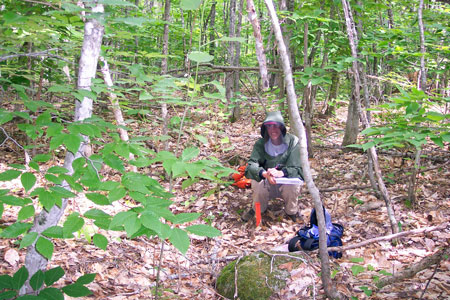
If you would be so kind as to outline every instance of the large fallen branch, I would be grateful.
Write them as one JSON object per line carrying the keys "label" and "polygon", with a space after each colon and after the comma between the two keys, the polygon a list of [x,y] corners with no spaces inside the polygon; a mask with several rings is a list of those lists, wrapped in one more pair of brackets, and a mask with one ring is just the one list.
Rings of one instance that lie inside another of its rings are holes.
{"label": "large fallen branch", "polygon": [[446,222],[439,225],[435,226],[421,228],[408,231],[405,231],[394,234],[379,237],[367,240],[362,242],[341,247],[330,247],[326,249],[329,251],[338,251],[340,252],[348,250],[362,247],[372,243],[391,240],[402,237],[406,236],[419,234],[426,233],[433,231],[440,230],[444,229],[450,226],[450,222]]}
{"label": "large fallen branch", "polygon": [[375,285],[380,289],[384,287],[404,280],[404,279],[411,278],[421,271],[441,262],[444,257],[450,255],[450,248],[442,248],[432,255],[424,258],[420,261],[403,270],[399,271],[395,274],[391,276],[387,276],[380,279]]}

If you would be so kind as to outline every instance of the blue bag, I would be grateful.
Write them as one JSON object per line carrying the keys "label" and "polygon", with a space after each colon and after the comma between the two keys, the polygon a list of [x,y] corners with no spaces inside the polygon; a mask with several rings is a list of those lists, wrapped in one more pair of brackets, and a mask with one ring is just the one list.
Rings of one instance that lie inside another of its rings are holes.
{"label": "blue bag", "polygon": [[[311,213],[310,220],[310,226],[306,226],[302,228],[298,231],[296,236],[289,241],[289,245],[288,247],[290,252],[297,251],[301,250],[301,249],[309,251],[314,250],[319,248],[319,231],[317,223],[317,218],[316,213],[314,208]],[[335,223],[331,223],[331,217],[324,207],[324,212],[327,234],[327,247],[343,246],[341,238],[343,234],[344,229],[342,225]],[[329,255],[335,258],[342,258],[342,253],[337,251],[328,251]]]}

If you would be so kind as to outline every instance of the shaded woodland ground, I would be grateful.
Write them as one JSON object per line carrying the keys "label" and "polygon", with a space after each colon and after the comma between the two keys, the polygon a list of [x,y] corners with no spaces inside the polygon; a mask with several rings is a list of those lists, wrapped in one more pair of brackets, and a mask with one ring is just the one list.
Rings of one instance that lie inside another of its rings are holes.
{"label": "shaded woodland ground", "polygon": [[[174,203],[170,208],[175,212],[202,212],[203,216],[197,222],[210,224],[221,230],[223,236],[213,239],[192,237],[188,253],[184,257],[169,243],[164,244],[159,290],[161,299],[223,299],[214,291],[214,281],[221,269],[232,260],[260,249],[269,250],[284,245],[308,219],[312,204],[305,188],[300,202],[303,223],[296,224],[283,218],[282,201],[274,200],[263,217],[262,226],[255,228],[255,222],[243,223],[239,217],[251,205],[251,191],[237,188],[228,184],[220,186],[204,181],[182,190],[182,178],[174,180]],[[390,234],[390,227],[383,201],[377,199],[370,190],[366,167],[367,158],[364,153],[343,151],[339,146],[342,140],[346,109],[342,107],[334,118],[318,119],[314,131],[315,158],[310,159],[315,182],[321,191],[321,196],[333,219],[345,227],[343,242],[347,245]],[[364,247],[346,251],[342,259],[332,261],[332,273],[338,289],[345,294],[360,299],[420,299],[423,292],[423,299],[448,299],[450,295],[450,262],[447,257],[436,269],[430,268],[405,281],[387,287],[369,296],[369,290],[374,288],[374,277],[389,273],[393,274],[433,253],[440,247],[449,247],[450,233],[448,229],[404,238],[396,247],[389,242],[373,243]],[[88,286],[95,293],[85,299],[149,299],[154,296],[157,268],[160,261],[161,245],[160,240],[141,237],[133,240],[127,239],[125,233],[102,232],[111,238],[106,252],[99,249],[89,241],[90,227],[86,226],[84,232],[79,232],[76,239],[55,241],[55,252],[49,267],[60,265],[67,271],[64,280],[67,285],[84,273],[98,273],[95,282]],[[447,144],[445,149],[426,147],[424,153],[433,159],[423,159],[424,171],[418,177],[418,196],[417,207],[411,208],[406,205],[408,172],[412,169],[413,159],[380,152],[380,160],[397,217],[403,231],[446,223],[450,218],[450,187],[449,152]],[[182,136],[184,145],[190,135],[200,132],[209,138],[209,144],[199,145],[202,157],[216,157],[226,165],[236,168],[231,162],[244,161],[249,155],[253,144],[259,136],[259,126],[264,117],[263,113],[249,114],[253,109],[245,107],[241,120],[236,123],[221,123],[220,131],[193,126],[211,117],[198,112],[192,113],[187,135]],[[0,274],[13,274],[24,261],[25,251],[19,249],[14,240],[2,239],[0,243]],[[0,172],[4,171],[7,164],[20,161],[23,154],[12,145],[0,148]],[[152,123],[136,120],[129,125],[133,130],[130,135],[157,135],[161,127],[146,128]],[[96,205],[80,197],[70,200],[66,214],[76,211],[83,213]],[[160,164],[139,170],[159,180],[165,175]],[[18,214],[6,209],[0,222],[6,225],[13,223]],[[127,199],[115,202],[114,208],[117,212],[134,204]],[[320,268],[316,252],[311,252],[309,262],[319,273]],[[318,300],[323,297],[318,276],[314,280]],[[109,168],[100,172],[107,178],[116,175]],[[17,178],[15,191],[20,195],[22,186]],[[0,182],[0,188],[6,188],[12,182]],[[217,189],[215,193],[204,197],[205,191]],[[6,128],[12,136],[19,133]],[[227,136],[231,143],[221,143]],[[158,144],[147,144],[158,150]],[[374,203],[380,203],[379,207],[370,208]],[[302,281],[299,277],[298,288],[302,287]],[[256,121],[255,127],[250,121],[253,117]],[[303,299],[312,299],[306,294]]]}

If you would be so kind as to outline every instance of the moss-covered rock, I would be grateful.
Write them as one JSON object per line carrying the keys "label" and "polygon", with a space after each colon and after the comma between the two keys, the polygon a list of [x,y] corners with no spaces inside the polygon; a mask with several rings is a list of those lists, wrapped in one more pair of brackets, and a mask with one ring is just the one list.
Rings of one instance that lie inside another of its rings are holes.
{"label": "moss-covered rock", "polygon": [[[267,300],[274,294],[282,290],[286,285],[286,280],[290,277],[290,273],[287,269],[278,267],[292,261],[297,267],[302,262],[298,260],[293,260],[283,256],[276,256],[276,252],[270,252],[271,256],[259,251],[230,263],[222,270],[216,282],[216,286],[218,293],[230,299],[234,299],[236,281],[238,294],[240,300]],[[237,280],[235,281],[235,274],[237,274]]]}

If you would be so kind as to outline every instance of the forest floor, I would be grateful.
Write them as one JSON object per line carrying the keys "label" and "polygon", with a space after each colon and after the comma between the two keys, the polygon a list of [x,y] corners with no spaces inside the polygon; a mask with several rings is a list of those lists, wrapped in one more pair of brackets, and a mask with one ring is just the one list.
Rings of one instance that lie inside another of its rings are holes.
{"label": "forest floor", "polygon": [[[141,237],[131,240],[123,233],[109,232],[110,242],[106,251],[96,248],[82,232],[74,239],[55,241],[55,252],[49,267],[61,266],[65,269],[64,284],[70,284],[82,274],[97,273],[96,280],[88,286],[94,293],[85,299],[154,299],[158,265],[162,262],[158,288],[160,295],[157,299],[223,299],[214,289],[215,280],[223,267],[234,259],[258,250],[283,249],[299,228],[308,223],[312,204],[310,195],[304,185],[300,202],[302,221],[296,224],[285,219],[281,200],[273,200],[263,217],[262,226],[256,227],[254,222],[243,223],[239,217],[251,206],[251,190],[237,188],[228,184],[219,186],[203,180],[183,190],[181,186],[182,179],[177,179],[173,185],[174,202],[171,208],[173,212],[201,212],[202,216],[196,223],[211,224],[223,233],[219,238],[191,237],[191,245],[185,256],[166,241],[162,249],[160,240]],[[382,200],[377,199],[371,189],[366,170],[367,158],[364,153],[343,151],[339,146],[342,140],[346,111],[341,109],[336,116],[326,119],[317,119],[313,134],[314,156],[310,161],[315,183],[321,191],[322,200],[330,213],[333,221],[342,224],[345,229],[343,239],[344,246],[391,234],[386,208]],[[432,254],[442,247],[449,247],[450,233],[446,229],[402,238],[396,247],[388,241],[374,243],[346,251],[341,259],[331,259],[333,275],[338,290],[355,299],[450,299],[450,260],[444,260],[437,269],[431,267],[402,282],[393,284],[371,294],[370,290],[375,290],[374,277],[389,273],[394,274]],[[417,204],[413,209],[406,204],[408,177],[414,160],[380,152],[379,158],[397,218],[403,231],[447,223],[450,218],[450,171],[448,167],[449,153],[448,144],[444,150],[430,145],[424,150],[428,157],[422,160],[423,171],[418,176]],[[261,113],[255,116],[245,109],[241,120],[233,124],[220,120],[220,129],[210,130],[195,125],[213,117],[192,114],[190,133],[208,136],[208,143],[199,145],[202,158],[216,156],[224,165],[237,168],[229,163],[236,160],[243,164],[251,152],[253,144],[259,137],[259,127],[264,117]],[[0,274],[13,274],[24,262],[26,250],[19,250],[16,241],[4,239],[0,241]],[[18,162],[22,154],[4,146],[0,151],[0,172],[4,171],[8,163]],[[67,212],[78,211],[82,214],[95,205],[81,196],[70,200]],[[141,170],[156,179],[161,179],[164,173],[160,165]],[[6,208],[1,221],[7,225],[14,222],[17,214]],[[146,128],[144,133],[139,122],[129,124],[138,134],[159,132],[157,128]],[[317,273],[313,282],[317,299],[323,298],[324,293]],[[12,183],[0,182],[0,188],[22,189],[19,180]],[[115,210],[128,209],[132,204],[128,201],[116,201]],[[316,269],[321,270],[316,251],[308,253]],[[296,290],[296,299],[312,299],[303,291]],[[205,191],[217,189],[215,193],[205,197]],[[184,145],[189,135],[181,139]],[[168,182],[161,183],[168,188]]]}

